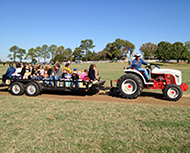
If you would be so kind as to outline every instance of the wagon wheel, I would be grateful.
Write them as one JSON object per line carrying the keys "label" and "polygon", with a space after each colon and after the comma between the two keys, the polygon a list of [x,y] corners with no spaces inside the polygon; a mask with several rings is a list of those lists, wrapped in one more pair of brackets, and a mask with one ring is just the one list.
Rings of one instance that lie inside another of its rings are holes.
{"label": "wagon wheel", "polygon": [[39,94],[40,92],[40,90],[37,84],[33,82],[31,82],[27,84],[26,87],[26,94],[29,96],[35,96]]}
{"label": "wagon wheel", "polygon": [[24,92],[24,85],[22,83],[18,82],[13,82],[15,83],[12,83],[10,87],[10,91],[12,95],[22,95]]}

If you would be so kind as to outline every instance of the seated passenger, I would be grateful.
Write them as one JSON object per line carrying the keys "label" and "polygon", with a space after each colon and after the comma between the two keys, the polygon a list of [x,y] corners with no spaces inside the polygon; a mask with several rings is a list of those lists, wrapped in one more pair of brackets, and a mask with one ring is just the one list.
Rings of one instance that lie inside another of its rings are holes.
{"label": "seated passenger", "polygon": [[40,72],[37,65],[36,67],[35,65],[34,69],[34,73],[32,78],[35,80],[39,80],[40,78]]}
{"label": "seated passenger", "polygon": [[52,71],[50,65],[48,63],[44,69],[44,71],[47,71],[47,73],[50,77]]}
{"label": "seated passenger", "polygon": [[95,71],[95,79],[97,80],[101,79],[97,76],[99,75],[96,65],[94,63],[94,68],[93,68]]}
{"label": "seated passenger", "polygon": [[83,74],[81,70],[78,70],[78,75],[80,80],[82,76],[82,74]]}
{"label": "seated passenger", "polygon": [[64,69],[62,71],[65,69],[69,71],[69,74],[70,72],[71,74],[70,63],[66,63]]}
{"label": "seated passenger", "polygon": [[69,83],[65,82],[65,86],[67,86],[67,83],[69,87],[70,86],[70,82],[69,81],[71,81],[72,76],[69,71],[70,70],[66,70],[66,74],[64,76],[64,80],[67,81],[68,81],[68,82]]}
{"label": "seated passenger", "polygon": [[64,69],[61,71],[63,72],[62,75],[63,80],[64,80],[66,73],[67,75],[67,71],[68,70]]}
{"label": "seated passenger", "polygon": [[21,74],[20,74],[22,70],[21,66],[20,68],[20,63],[17,63],[16,66],[16,70],[12,75],[13,79],[19,79],[20,76],[21,78]]}
{"label": "seated passenger", "polygon": [[39,66],[40,76],[40,80],[44,77],[42,77],[44,73],[43,65],[41,65]]}
{"label": "seated passenger", "polygon": [[94,65],[92,63],[89,68],[88,76],[92,81],[96,80],[95,72],[94,67]]}
{"label": "seated passenger", "polygon": [[[55,67],[55,72],[54,70],[50,76],[50,80],[61,80],[62,76],[62,69],[61,71],[60,66],[58,63]],[[55,86],[57,86],[57,81],[55,81]],[[52,81],[50,81],[50,85],[52,85]]]}
{"label": "seated passenger", "polygon": [[43,76],[42,74],[43,79],[41,79],[46,81],[44,81],[45,85],[48,85],[49,83],[50,82],[45,80],[49,80],[49,76],[47,71],[45,69]]}
{"label": "seated passenger", "polygon": [[44,74],[42,75],[43,79],[47,80],[49,77],[48,73],[46,72],[48,71],[44,71]]}
{"label": "seated passenger", "polygon": [[29,65],[26,65],[25,69],[25,73],[24,74],[23,79],[28,79],[28,78],[31,74],[29,67]]}
{"label": "seated passenger", "polygon": [[2,84],[4,85],[6,81],[6,79],[11,79],[12,75],[16,70],[13,66],[12,62],[11,64],[10,62],[9,67],[6,72],[2,77],[2,81],[3,83]]}
{"label": "seated passenger", "polygon": [[143,64],[146,65],[150,65],[144,61],[139,57],[142,56],[138,53],[134,55],[135,57],[136,58],[132,61],[131,68],[135,68],[137,71],[144,72],[145,77],[147,81],[152,81],[150,78],[148,73],[146,69],[141,68],[142,63]]}
{"label": "seated passenger", "polygon": [[82,79],[87,76],[88,76],[88,70],[86,68],[82,74],[81,78],[79,79]]}
{"label": "seated passenger", "polygon": [[23,78],[25,71],[25,64],[24,63],[20,63],[22,70],[20,73]]}
{"label": "seated passenger", "polygon": [[79,87],[79,81],[78,83],[79,77],[77,73],[77,69],[74,69],[72,76],[72,82],[73,80],[72,85],[72,87],[74,83],[75,85],[75,87]]}
{"label": "seated passenger", "polygon": [[34,73],[34,68],[32,64],[29,64],[29,70],[31,74],[28,76],[28,79],[32,79],[32,75],[33,76],[35,72]]}

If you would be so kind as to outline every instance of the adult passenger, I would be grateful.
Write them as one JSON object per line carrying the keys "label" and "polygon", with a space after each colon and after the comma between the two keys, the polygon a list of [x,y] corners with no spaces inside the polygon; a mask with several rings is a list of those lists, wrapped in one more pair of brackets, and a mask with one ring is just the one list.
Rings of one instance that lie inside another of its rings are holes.
{"label": "adult passenger", "polygon": [[16,70],[13,66],[12,62],[11,64],[10,62],[9,67],[6,72],[2,77],[2,85],[4,85],[6,81],[6,79],[11,79],[12,75]]}
{"label": "adult passenger", "polygon": [[[60,66],[58,63],[55,67],[55,71],[51,74],[53,75],[50,75],[50,80],[61,80],[62,76],[62,69],[61,71]],[[55,86],[57,86],[57,81],[55,81]],[[52,81],[50,81],[50,85],[52,85]]]}
{"label": "adult passenger", "polygon": [[99,75],[96,65],[94,63],[94,68],[93,68],[95,71],[95,79],[97,80],[101,79],[97,76]]}
{"label": "adult passenger", "polygon": [[95,74],[94,65],[92,63],[89,68],[88,76],[91,80],[95,81],[93,80],[96,80]]}
{"label": "adult passenger", "polygon": [[21,66],[20,68],[20,63],[16,63],[16,70],[12,75],[13,79],[17,79],[22,76],[20,75],[22,74],[20,74],[22,70]]}
{"label": "adult passenger", "polygon": [[26,70],[25,65],[24,63],[19,64],[21,65],[22,71],[20,73],[23,78],[24,75]]}

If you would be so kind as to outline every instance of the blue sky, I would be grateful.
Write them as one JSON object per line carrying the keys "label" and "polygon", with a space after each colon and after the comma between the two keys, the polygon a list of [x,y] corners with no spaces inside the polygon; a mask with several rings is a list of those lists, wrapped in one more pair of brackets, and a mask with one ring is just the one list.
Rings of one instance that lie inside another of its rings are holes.
{"label": "blue sky", "polygon": [[9,48],[15,45],[28,51],[29,49],[46,44],[49,46],[53,44],[59,46],[63,45],[66,49],[68,47],[72,49],[79,46],[81,40],[88,39],[92,39],[96,47],[93,49],[97,52],[102,50],[105,48],[106,44],[114,41],[118,38],[132,42],[135,46],[135,52],[139,52],[140,46],[144,43],[151,42],[157,44],[161,41],[167,41],[173,43],[177,41],[184,42],[190,40],[190,19],[189,21],[190,13],[190,0],[0,0],[0,60],[8,60],[7,56],[9,53]]}

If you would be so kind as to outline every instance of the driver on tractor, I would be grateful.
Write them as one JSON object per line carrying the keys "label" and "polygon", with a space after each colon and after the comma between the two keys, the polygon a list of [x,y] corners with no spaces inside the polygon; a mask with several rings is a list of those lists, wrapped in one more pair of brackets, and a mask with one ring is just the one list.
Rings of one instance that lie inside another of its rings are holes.
{"label": "driver on tractor", "polygon": [[154,81],[151,79],[150,78],[147,70],[142,68],[141,67],[142,64],[149,66],[151,65],[147,63],[140,58],[141,55],[138,53],[134,55],[135,57],[136,58],[132,61],[131,68],[144,73],[144,75],[147,81]]}

